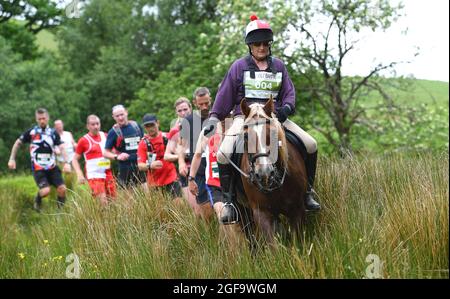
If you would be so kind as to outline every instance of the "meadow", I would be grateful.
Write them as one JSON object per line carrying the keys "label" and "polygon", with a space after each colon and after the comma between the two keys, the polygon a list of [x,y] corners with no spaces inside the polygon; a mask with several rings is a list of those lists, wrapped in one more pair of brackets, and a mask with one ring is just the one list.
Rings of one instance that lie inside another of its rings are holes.
{"label": "meadow", "polygon": [[66,278],[66,270],[71,268],[74,253],[79,258],[80,278],[449,278],[448,260],[449,256],[449,202],[448,151],[437,154],[425,153],[395,153],[344,158],[320,157],[318,170],[317,189],[323,209],[317,214],[309,215],[301,240],[291,242],[278,238],[272,247],[260,245],[255,255],[251,254],[244,241],[234,245],[222,234],[215,219],[209,222],[196,218],[188,206],[177,206],[171,199],[160,193],[145,194],[140,190],[129,192],[121,191],[118,200],[102,209],[90,196],[86,186],[75,186],[69,193],[67,205],[61,211],[56,209],[55,198],[45,199],[42,213],[37,213],[31,208],[36,189],[32,177],[27,175],[0,178],[0,225],[3,231],[0,240],[0,278]]}

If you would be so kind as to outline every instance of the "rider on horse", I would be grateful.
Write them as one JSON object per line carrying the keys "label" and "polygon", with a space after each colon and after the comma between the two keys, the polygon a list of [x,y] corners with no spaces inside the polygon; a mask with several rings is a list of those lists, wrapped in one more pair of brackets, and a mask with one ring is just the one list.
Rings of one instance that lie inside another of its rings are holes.
{"label": "rider on horse", "polygon": [[313,186],[316,168],[317,154],[317,143],[312,137],[287,117],[295,112],[295,89],[284,64],[281,60],[271,56],[271,45],[273,41],[273,31],[268,23],[252,15],[251,21],[246,28],[245,42],[249,49],[249,55],[235,61],[231,66],[221,84],[204,130],[205,137],[212,135],[218,122],[226,118],[233,109],[234,117],[233,122],[222,142],[218,154],[220,181],[224,195],[224,206],[220,221],[225,224],[238,222],[237,210],[233,204],[234,198],[234,190],[230,190],[231,177],[233,169],[230,163],[230,158],[233,152],[237,136],[242,131],[244,120],[239,104],[242,98],[246,98],[249,103],[255,102],[264,103],[272,96],[274,100],[276,111],[276,116],[286,129],[290,131],[303,142],[307,153],[305,162],[308,176],[308,189],[305,200],[306,210],[320,210],[320,205],[314,199]]}

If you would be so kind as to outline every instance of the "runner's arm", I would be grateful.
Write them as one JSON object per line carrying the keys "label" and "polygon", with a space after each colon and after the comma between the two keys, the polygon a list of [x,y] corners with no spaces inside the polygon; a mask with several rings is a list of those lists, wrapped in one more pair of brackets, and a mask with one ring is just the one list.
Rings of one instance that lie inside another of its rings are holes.
{"label": "runner's arm", "polygon": [[16,162],[15,160],[17,152],[19,148],[22,144],[22,141],[19,139],[17,139],[14,144],[11,151],[10,157],[8,163],[9,170],[10,169],[16,169]]}
{"label": "runner's arm", "polygon": [[77,175],[79,181],[83,181],[84,180],[84,176],[79,163],[79,159],[82,157],[77,153],[75,153],[72,161],[72,165]]}
{"label": "runner's arm", "polygon": [[103,153],[103,155],[104,157],[112,160],[116,160],[118,155],[114,153],[113,153],[111,149],[105,149]]}
{"label": "runner's arm", "polygon": [[19,148],[22,144],[22,141],[19,139],[17,139],[14,144],[12,148],[9,160],[11,161],[15,161],[16,155]]}
{"label": "runner's arm", "polygon": [[176,153],[177,143],[176,141],[171,139],[171,140],[168,141],[166,149],[165,148],[164,160],[171,162],[175,162],[178,161],[179,158],[177,154]]}
{"label": "runner's arm", "polygon": [[202,134],[201,133],[197,143],[195,153],[192,160],[189,175],[190,176],[195,178],[196,175],[201,162],[202,156],[202,154],[207,144],[208,140],[209,139]]}

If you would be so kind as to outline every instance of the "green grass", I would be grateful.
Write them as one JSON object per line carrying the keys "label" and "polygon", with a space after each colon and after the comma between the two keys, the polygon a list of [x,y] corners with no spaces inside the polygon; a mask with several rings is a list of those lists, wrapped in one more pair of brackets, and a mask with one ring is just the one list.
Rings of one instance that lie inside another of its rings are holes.
{"label": "green grass", "polygon": [[195,217],[187,206],[178,206],[160,194],[144,195],[139,189],[132,194],[122,192],[117,201],[105,209],[101,209],[90,197],[86,189],[77,189],[69,197],[68,203],[62,212],[57,211],[54,199],[45,199],[43,212],[39,215],[31,210],[32,198],[36,190],[30,177],[5,178],[0,181],[0,224],[3,230],[0,240],[0,278],[64,278],[68,263],[64,259],[71,253],[76,253],[80,258],[82,278],[363,278],[371,264],[365,260],[371,254],[377,255],[383,263],[380,275],[384,278],[449,278],[448,257],[449,253],[448,226],[449,205],[448,152],[435,156],[424,154],[396,154],[348,159],[323,158],[319,160],[317,187],[323,208],[319,214],[308,218],[303,242],[291,244],[278,240],[272,248],[261,249],[254,258],[244,244],[232,250],[228,248],[215,220],[208,223]]}
{"label": "green grass", "polygon": [[[444,106],[449,106],[449,83],[447,82],[416,79],[406,79],[386,78],[383,84],[385,92],[390,95],[395,103],[401,106],[415,107],[423,104],[435,107]],[[367,102],[368,105],[372,105],[381,100],[381,96],[376,92],[372,92],[368,97]]]}

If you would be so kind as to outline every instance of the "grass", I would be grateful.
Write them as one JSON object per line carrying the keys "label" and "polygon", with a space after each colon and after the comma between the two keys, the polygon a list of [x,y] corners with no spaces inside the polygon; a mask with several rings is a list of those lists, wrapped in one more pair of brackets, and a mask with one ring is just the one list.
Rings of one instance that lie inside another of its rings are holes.
{"label": "grass", "polygon": [[63,211],[57,211],[54,199],[45,199],[43,213],[38,214],[31,210],[32,197],[36,190],[30,177],[3,178],[0,182],[0,224],[4,231],[0,243],[0,278],[64,278],[67,265],[66,256],[76,252],[81,264],[81,278],[363,278],[375,264],[369,258],[373,255],[380,258],[380,278],[448,278],[448,193],[448,152],[438,156],[423,154],[397,154],[347,159],[322,158],[319,162],[317,188],[323,208],[319,214],[308,218],[303,242],[288,243],[278,239],[273,249],[262,249],[253,258],[245,245],[228,248],[215,220],[208,223],[195,217],[187,206],[177,206],[169,199],[160,194],[153,193],[147,196],[137,189],[133,194],[121,192],[119,200],[102,210],[90,197],[86,188],[76,187]]}

